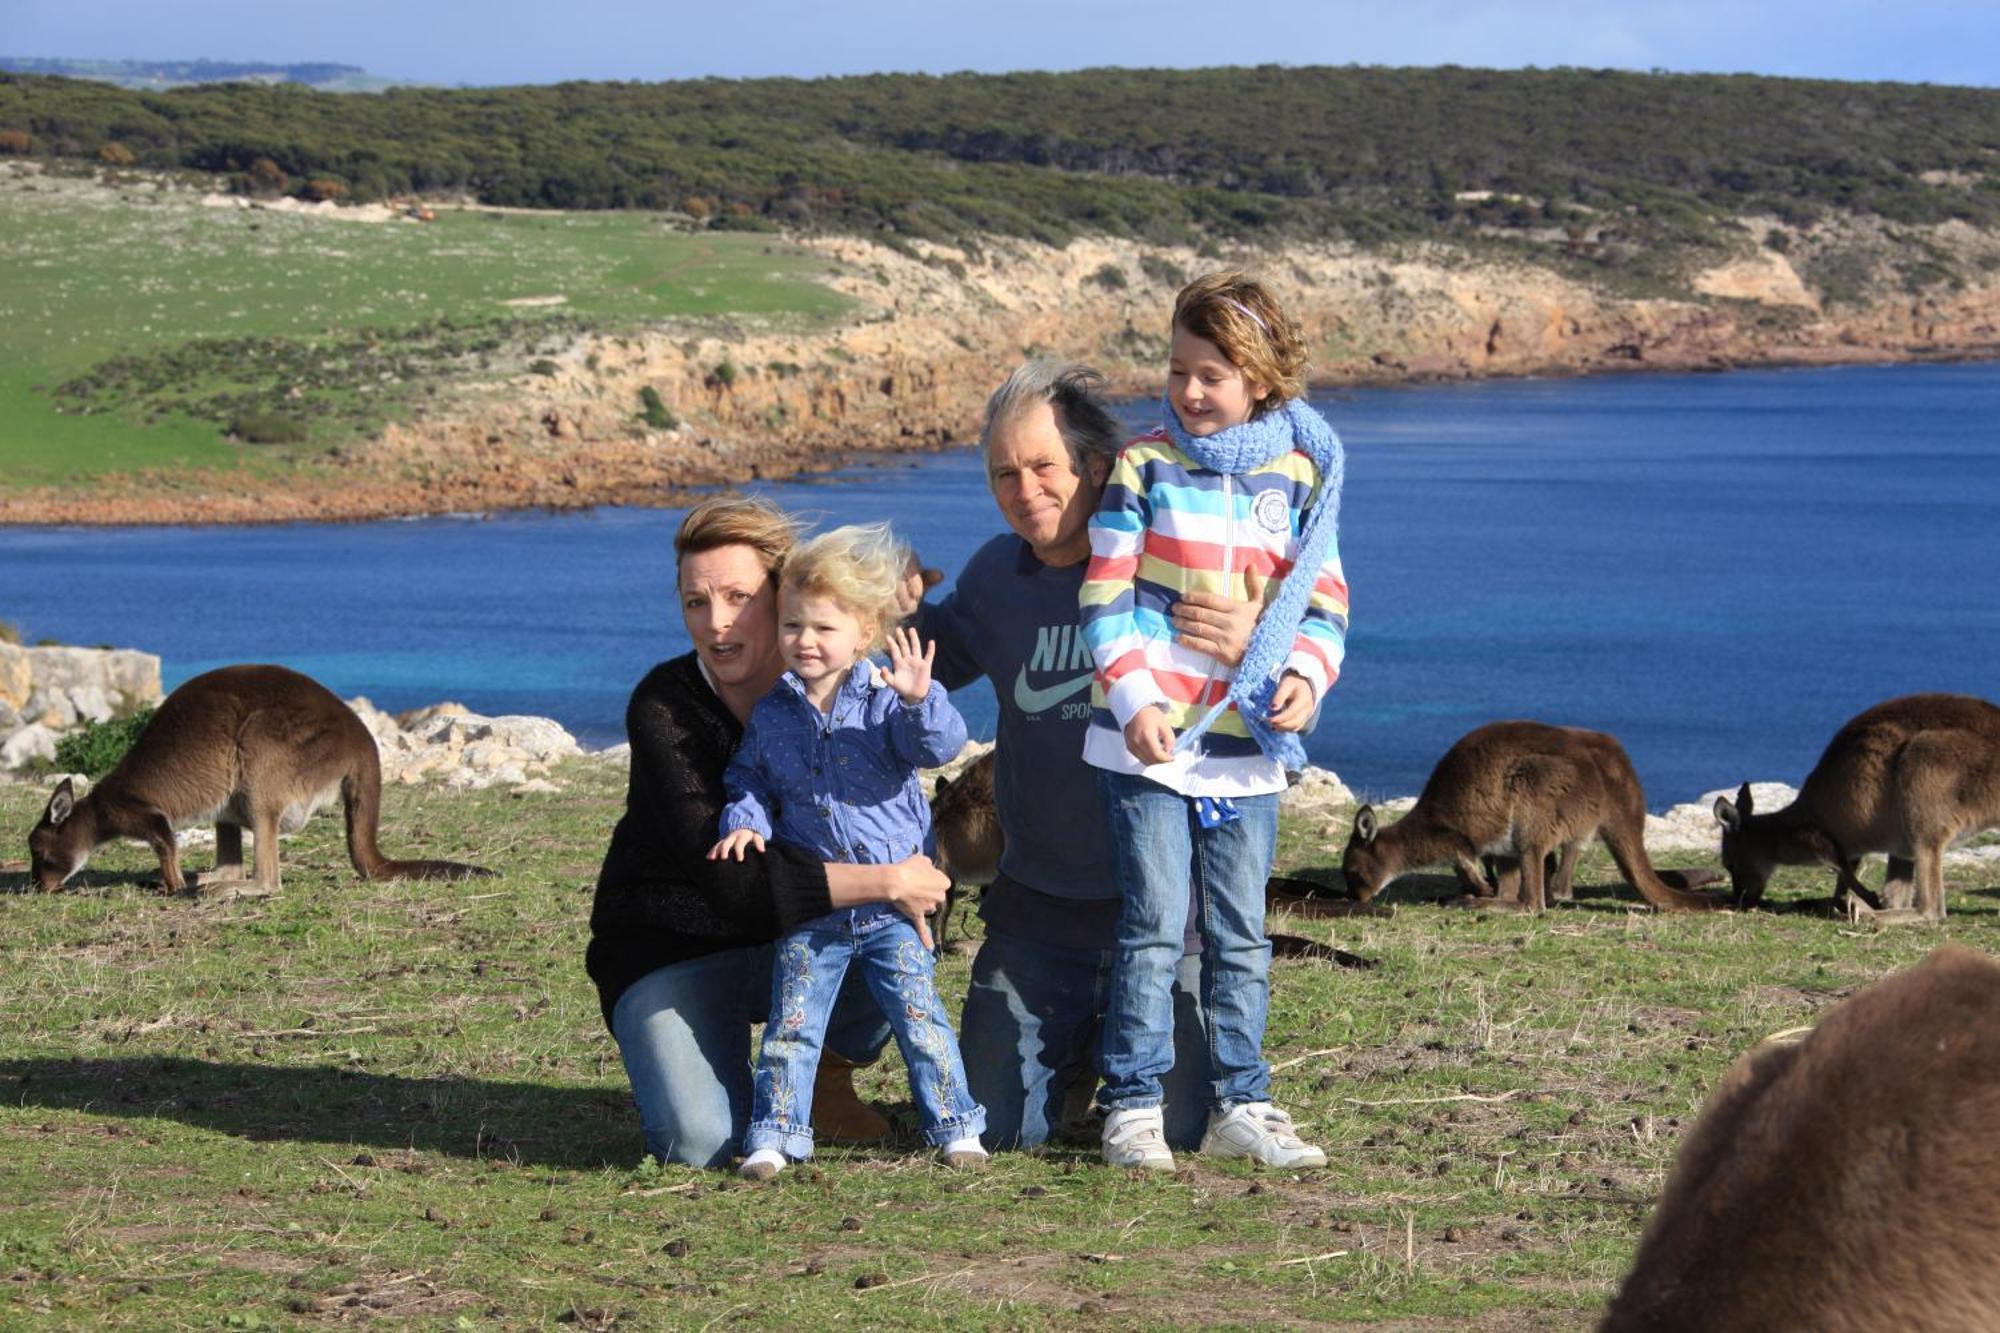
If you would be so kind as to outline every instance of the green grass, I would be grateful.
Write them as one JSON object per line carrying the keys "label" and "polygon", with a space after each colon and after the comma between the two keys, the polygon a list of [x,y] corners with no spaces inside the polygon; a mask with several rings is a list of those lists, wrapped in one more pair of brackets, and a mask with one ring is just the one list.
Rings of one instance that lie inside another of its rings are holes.
{"label": "green grass", "polygon": [[[1500,1329],[1588,1326],[1624,1267],[1674,1151],[1718,1075],[1743,1049],[1951,938],[2000,952],[2000,870],[1956,874],[1946,926],[1869,931],[1797,911],[1676,919],[1640,914],[1599,851],[1578,872],[1579,900],[1538,920],[1452,910],[1427,901],[1449,883],[1440,871],[1392,886],[1393,916],[1272,922],[1376,961],[1368,971],[1281,959],[1267,1045],[1279,1096],[1334,1159],[1323,1172],[1266,1172],[1190,1159],[1169,1179],[1135,1179],[1100,1167],[1090,1146],[1000,1156],[989,1174],[956,1177],[924,1159],[894,1052],[862,1076],[863,1093],[892,1107],[901,1136],[888,1150],[833,1150],[760,1190],[720,1173],[645,1166],[620,1067],[580,964],[597,861],[623,798],[618,768],[577,764],[560,773],[564,793],[532,798],[400,788],[388,792],[383,841],[390,853],[477,860],[505,872],[497,881],[365,885],[346,866],[337,815],[323,814],[284,846],[285,888],[278,898],[206,905],[142,888],[151,858],[137,847],[111,846],[63,893],[26,894],[18,861],[0,879],[0,1327],[144,1328],[312,1327],[382,1315],[421,1329],[899,1326],[1258,1326],[1289,1321],[1362,1321]],[[1345,816],[1287,821],[1283,867],[1325,873],[1347,828]],[[47,791],[0,783],[0,821],[15,857]],[[1829,891],[1827,875],[1793,870],[1773,886],[1780,908]],[[962,996],[970,963],[952,956],[939,971],[948,997]]]}
{"label": "green grass", "polygon": [[[14,486],[158,466],[231,466],[256,456],[225,441],[216,423],[177,412],[177,402],[208,387],[249,388],[284,407],[289,384],[219,364],[165,390],[82,399],[91,414],[58,413],[55,389],[120,356],[185,370],[184,364],[160,358],[202,340],[251,339],[309,349],[382,334],[431,343],[440,318],[494,346],[452,356],[450,367],[424,365],[419,380],[492,378],[524,370],[543,336],[567,340],[579,325],[615,330],[684,317],[820,321],[843,309],[843,299],[816,280],[829,266],[768,236],[676,233],[651,214],[446,212],[430,224],[352,222],[274,211],[203,207],[199,189],[163,189],[140,179],[115,188],[80,179],[0,175],[0,478]],[[391,383],[369,365],[366,380],[329,386],[316,446],[410,410],[423,385]],[[507,303],[563,296],[560,306]]]}

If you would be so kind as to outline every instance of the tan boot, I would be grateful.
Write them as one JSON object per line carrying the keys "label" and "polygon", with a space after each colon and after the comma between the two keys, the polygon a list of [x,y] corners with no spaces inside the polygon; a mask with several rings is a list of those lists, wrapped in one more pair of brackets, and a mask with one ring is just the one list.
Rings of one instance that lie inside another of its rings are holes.
{"label": "tan boot", "polygon": [[890,1126],[882,1115],[860,1100],[854,1089],[852,1080],[855,1063],[823,1048],[815,1079],[812,1118],[815,1135],[820,1141],[842,1143],[875,1143],[888,1137]]}

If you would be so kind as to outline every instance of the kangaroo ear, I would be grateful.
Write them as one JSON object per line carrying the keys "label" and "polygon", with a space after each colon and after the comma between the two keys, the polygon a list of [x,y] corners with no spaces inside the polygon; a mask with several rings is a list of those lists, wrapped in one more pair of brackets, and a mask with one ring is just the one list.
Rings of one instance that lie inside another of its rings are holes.
{"label": "kangaroo ear", "polygon": [[1737,799],[1737,805],[1740,815],[1746,819],[1753,814],[1753,796],[1750,784],[1746,782],[1740,786]]}
{"label": "kangaroo ear", "polygon": [[1355,816],[1354,833],[1364,844],[1374,842],[1378,829],[1377,818],[1371,806],[1365,804],[1360,807]]}
{"label": "kangaroo ear", "polygon": [[71,779],[65,777],[58,786],[52,796],[45,812],[45,818],[50,825],[59,825],[69,817],[74,807],[74,793]]}
{"label": "kangaroo ear", "polygon": [[1738,808],[1725,797],[1717,797],[1712,809],[1715,818],[1724,830],[1734,833],[1741,828],[1741,818]]}

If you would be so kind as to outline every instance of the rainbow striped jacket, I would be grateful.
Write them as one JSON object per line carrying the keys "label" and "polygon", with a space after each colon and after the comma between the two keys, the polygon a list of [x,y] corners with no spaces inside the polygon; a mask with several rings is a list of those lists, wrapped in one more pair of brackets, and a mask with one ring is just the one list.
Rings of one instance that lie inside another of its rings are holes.
{"label": "rainbow striped jacket", "polygon": [[[1116,461],[1089,529],[1091,556],[1080,593],[1081,625],[1096,666],[1091,723],[1084,758],[1095,766],[1151,777],[1186,795],[1244,795],[1283,789],[1285,777],[1276,762],[1263,755],[1233,707],[1203,737],[1197,753],[1177,755],[1174,763],[1144,768],[1126,750],[1122,728],[1144,705],[1157,704],[1178,733],[1226,695],[1232,672],[1213,657],[1177,643],[1169,616],[1181,594],[1198,589],[1246,599],[1246,571],[1256,571],[1270,581],[1269,596],[1294,565],[1302,514],[1316,497],[1318,473],[1308,456],[1296,450],[1244,474],[1226,475],[1198,466],[1159,430],[1127,442]],[[1336,540],[1315,580],[1305,617],[1283,667],[1306,678],[1319,701],[1337,678],[1344,655],[1349,598]]]}

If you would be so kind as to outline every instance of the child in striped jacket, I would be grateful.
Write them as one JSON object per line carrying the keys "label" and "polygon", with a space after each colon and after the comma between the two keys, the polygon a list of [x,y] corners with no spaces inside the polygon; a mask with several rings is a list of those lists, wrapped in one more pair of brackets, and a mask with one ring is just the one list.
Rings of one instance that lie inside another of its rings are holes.
{"label": "child in striped jacket", "polygon": [[[1100,771],[1122,904],[1102,1052],[1105,1161],[1118,1165],[1170,1169],[1174,1163],[1161,1129],[1161,1077],[1172,1065],[1172,980],[1181,952],[1191,875],[1202,915],[1204,999],[1215,1073],[1204,1154],[1249,1157],[1277,1166],[1324,1166],[1325,1153],[1300,1139],[1289,1117],[1269,1101],[1269,1069],[1260,1054],[1269,1000],[1269,942],[1263,927],[1264,891],[1275,849],[1279,793],[1306,758],[1297,734],[1310,727],[1343,659],[1348,597],[1335,537],[1343,461],[1339,438],[1301,396],[1306,349],[1298,329],[1263,284],[1240,273],[1218,273],[1192,282],[1176,299],[1162,425],[1124,446],[1090,526],[1091,557],[1080,596],[1082,624],[1097,671],[1084,758]],[[1169,614],[1180,596],[1197,588],[1239,598],[1254,594],[1262,578],[1266,605],[1237,670],[1174,640]]]}

